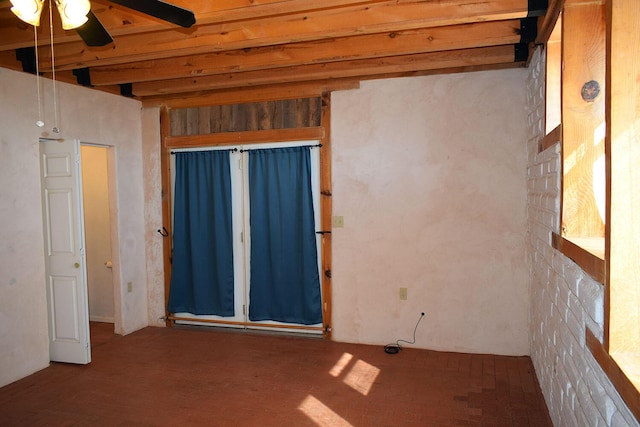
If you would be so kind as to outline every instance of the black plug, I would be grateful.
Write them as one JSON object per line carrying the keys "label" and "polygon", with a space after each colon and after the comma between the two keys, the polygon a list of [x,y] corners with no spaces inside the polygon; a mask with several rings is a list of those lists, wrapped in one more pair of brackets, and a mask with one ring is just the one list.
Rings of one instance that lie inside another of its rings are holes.
{"label": "black plug", "polygon": [[399,345],[395,344],[387,344],[389,345],[385,345],[384,349],[385,353],[390,354],[397,354],[401,349],[401,347]]}

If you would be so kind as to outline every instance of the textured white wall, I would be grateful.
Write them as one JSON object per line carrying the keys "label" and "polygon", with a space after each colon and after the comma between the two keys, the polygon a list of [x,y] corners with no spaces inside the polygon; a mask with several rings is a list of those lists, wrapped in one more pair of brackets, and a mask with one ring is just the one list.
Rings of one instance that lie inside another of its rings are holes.
{"label": "textured white wall", "polygon": [[[34,76],[0,68],[0,183],[0,261],[0,386],[46,367],[49,362],[46,297],[44,283],[44,251],[38,153],[38,140],[44,130],[34,126],[39,114],[36,101],[36,81]],[[115,315],[120,321],[118,333],[128,333],[147,325],[147,295],[145,257],[145,235],[141,137],[141,104],[136,101],[72,85],[58,83],[59,109],[61,136],[115,147],[116,198],[119,233],[112,237],[112,243],[120,249],[116,255],[120,263],[113,269],[120,292],[115,297]],[[53,118],[51,81],[42,78],[45,121],[45,131],[52,137]],[[126,283],[133,282],[133,292],[126,293]]]}
{"label": "textured white wall", "polygon": [[[529,354],[528,331],[528,272],[525,253],[526,210],[526,152],[525,69],[362,82],[359,90],[337,92],[332,95],[333,215],[344,216],[344,229],[333,229],[333,335],[336,340],[377,344],[393,342],[399,338],[411,340],[415,323],[423,310],[427,315],[418,329],[416,347],[452,351],[516,355]],[[399,300],[399,287],[408,287],[408,300]]]}
{"label": "textured white wall", "polygon": [[0,304],[0,386],[45,367],[49,362],[48,331],[46,297],[44,277],[44,247],[41,204],[38,139],[41,132],[35,125],[38,115],[33,88],[34,80],[0,68],[0,184]]}
{"label": "textured white wall", "polygon": [[638,426],[637,422],[585,345],[585,329],[589,328],[598,338],[602,340],[604,323],[603,312],[604,289],[586,274],[574,263],[551,246],[551,232],[559,230],[561,155],[559,146],[551,147],[541,153],[537,150],[538,141],[544,136],[544,56],[538,48],[530,64],[527,83],[528,97],[528,207],[529,253],[531,269],[530,297],[531,303],[530,321],[531,357],[554,424],[559,427],[610,426]]}

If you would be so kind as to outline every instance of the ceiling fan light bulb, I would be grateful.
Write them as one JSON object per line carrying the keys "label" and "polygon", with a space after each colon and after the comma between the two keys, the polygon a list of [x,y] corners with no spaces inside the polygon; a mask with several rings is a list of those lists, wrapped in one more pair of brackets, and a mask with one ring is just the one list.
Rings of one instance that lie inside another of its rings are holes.
{"label": "ceiling fan light bulb", "polygon": [[18,18],[27,23],[34,26],[39,26],[40,22],[40,17],[42,12],[44,0],[11,0],[12,8],[10,9]]}
{"label": "ceiling fan light bulb", "polygon": [[88,0],[56,0],[56,4],[61,18],[63,30],[68,30],[78,28],[88,21],[87,15],[90,10],[90,4]]}

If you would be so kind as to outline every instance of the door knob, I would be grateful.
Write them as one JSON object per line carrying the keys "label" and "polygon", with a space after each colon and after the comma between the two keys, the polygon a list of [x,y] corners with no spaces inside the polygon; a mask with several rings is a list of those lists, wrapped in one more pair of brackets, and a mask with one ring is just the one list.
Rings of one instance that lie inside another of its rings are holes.
{"label": "door knob", "polygon": [[79,268],[80,266],[81,265],[77,262],[73,264],[75,265],[74,266],[75,268]]}

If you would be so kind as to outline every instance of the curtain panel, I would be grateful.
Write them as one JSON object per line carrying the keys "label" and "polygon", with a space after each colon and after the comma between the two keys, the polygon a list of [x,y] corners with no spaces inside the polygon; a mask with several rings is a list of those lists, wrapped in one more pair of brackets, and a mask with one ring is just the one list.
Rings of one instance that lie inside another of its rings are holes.
{"label": "curtain panel", "polygon": [[251,321],[271,320],[290,323],[315,324],[322,322],[321,298],[312,193],[310,147],[285,148],[249,150],[250,227],[251,231],[249,317]]}
{"label": "curtain panel", "polygon": [[168,310],[173,313],[184,312],[200,315],[234,316],[234,281],[232,227],[231,183],[229,150],[219,151],[181,152],[175,153],[175,174],[173,244],[173,257]]}

